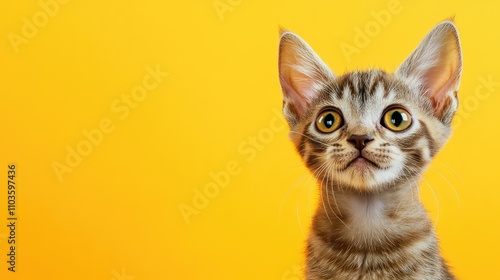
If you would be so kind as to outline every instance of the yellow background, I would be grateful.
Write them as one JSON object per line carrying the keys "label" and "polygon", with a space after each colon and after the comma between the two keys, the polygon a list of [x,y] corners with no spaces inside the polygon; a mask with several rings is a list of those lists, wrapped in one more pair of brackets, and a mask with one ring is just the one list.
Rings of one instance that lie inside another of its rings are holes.
{"label": "yellow background", "polygon": [[[2,0],[0,4],[0,116],[2,123],[0,155],[0,279],[293,279],[300,279],[304,246],[311,214],[316,206],[316,187],[287,138],[287,129],[280,114],[281,92],[277,76],[278,29],[281,25],[301,35],[338,74],[357,68],[380,67],[392,72],[437,22],[454,15],[462,40],[464,67],[460,96],[461,100],[460,116],[450,142],[434,161],[422,184],[422,198],[437,227],[444,255],[460,279],[500,279],[498,272],[500,193],[499,151],[500,63],[499,1],[432,1],[428,0],[338,1],[266,1],[262,0],[178,1],[120,1],[72,0],[58,6],[45,23],[42,13],[46,13],[37,1]],[[17,273],[7,272],[7,167],[9,163],[17,163],[18,218],[17,227]],[[87,141],[82,131],[95,131],[103,120],[110,122],[114,129],[103,136],[86,156],[59,180],[53,166],[54,162],[65,164],[68,151]],[[148,78],[148,67],[170,73],[141,101],[135,103],[127,116],[112,109]],[[24,18],[42,25],[16,46],[11,42],[13,34],[23,36]],[[206,190],[212,191],[206,201],[199,199],[197,213],[184,218],[179,207],[194,207],[193,199]],[[233,172],[226,187],[215,190],[211,173],[221,175],[229,166]],[[374,15],[389,10],[388,5],[397,5],[399,13],[390,13],[390,20],[377,22]],[[369,31],[368,42],[355,44],[356,29]],[[340,50],[343,44],[354,46],[360,51],[349,56]],[[494,81],[486,88],[484,80]]]}

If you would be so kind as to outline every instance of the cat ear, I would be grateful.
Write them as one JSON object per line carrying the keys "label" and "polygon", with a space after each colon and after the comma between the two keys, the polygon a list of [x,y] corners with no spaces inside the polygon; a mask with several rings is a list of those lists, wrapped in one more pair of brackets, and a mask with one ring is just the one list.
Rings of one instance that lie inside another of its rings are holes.
{"label": "cat ear", "polygon": [[283,95],[283,111],[286,118],[290,125],[294,126],[299,120],[305,116],[312,102],[322,89],[330,82],[334,79],[334,74],[316,54],[308,44],[295,34],[284,31],[281,36],[279,50],[279,74]]}
{"label": "cat ear", "polygon": [[428,96],[431,100],[433,107],[435,116],[445,123],[449,124],[458,106],[458,101],[457,92],[460,82],[462,67],[462,57],[458,32],[453,21],[444,21],[436,26],[427,35],[420,44],[396,71],[396,76],[407,78],[417,83],[422,93]]}

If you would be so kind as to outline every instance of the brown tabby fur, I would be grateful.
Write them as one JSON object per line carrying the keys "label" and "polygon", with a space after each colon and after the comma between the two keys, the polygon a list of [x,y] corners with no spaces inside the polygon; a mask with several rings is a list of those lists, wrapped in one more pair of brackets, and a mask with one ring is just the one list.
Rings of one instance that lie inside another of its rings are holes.
{"label": "brown tabby fur", "polygon": [[[438,242],[431,222],[419,199],[418,186],[421,176],[435,155],[446,142],[450,134],[450,123],[458,105],[457,92],[461,70],[461,55],[458,37],[454,24],[449,20],[437,26],[393,75],[380,70],[356,71],[336,77],[304,41],[291,32],[282,33],[280,48],[280,76],[284,97],[284,113],[290,125],[290,136],[305,164],[317,179],[320,185],[321,203],[314,216],[307,246],[307,259],[306,278],[310,280],[329,279],[454,279],[439,252]],[[403,132],[392,132],[380,124],[384,111],[394,106],[406,109],[412,116],[412,125]],[[333,133],[321,133],[315,125],[317,116],[327,108],[333,107],[340,111],[345,123]],[[347,139],[354,134],[367,134],[374,137],[362,151],[358,151]],[[358,165],[351,162],[360,155],[372,162]]]}

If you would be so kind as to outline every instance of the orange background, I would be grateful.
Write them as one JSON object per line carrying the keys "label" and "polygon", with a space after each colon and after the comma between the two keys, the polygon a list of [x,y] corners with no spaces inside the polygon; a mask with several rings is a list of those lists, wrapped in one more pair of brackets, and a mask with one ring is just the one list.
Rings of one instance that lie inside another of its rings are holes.
{"label": "orange background", "polygon": [[[498,279],[500,193],[499,150],[496,145],[499,125],[500,60],[499,1],[472,1],[389,0],[379,1],[265,1],[261,0],[171,1],[21,1],[5,0],[0,2],[0,116],[3,126],[0,153],[0,215],[0,279],[301,279],[304,245],[310,218],[317,204],[316,187],[287,138],[288,129],[280,114],[281,92],[277,76],[278,26],[283,26],[303,36],[337,74],[353,69],[377,67],[393,71],[436,23],[454,14],[461,37],[464,59],[460,110],[451,140],[434,161],[421,185],[421,196],[436,225],[444,255],[460,279]],[[17,163],[17,273],[7,272],[7,164]],[[357,51],[349,54],[342,50],[346,45]]]}

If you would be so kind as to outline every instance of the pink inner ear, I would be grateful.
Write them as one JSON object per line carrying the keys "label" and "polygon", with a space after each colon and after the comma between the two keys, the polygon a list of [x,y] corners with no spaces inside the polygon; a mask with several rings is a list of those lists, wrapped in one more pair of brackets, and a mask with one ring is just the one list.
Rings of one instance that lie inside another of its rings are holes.
{"label": "pink inner ear", "polygon": [[293,106],[296,112],[301,116],[305,115],[309,102],[312,98],[313,93],[312,89],[314,85],[313,81],[305,75],[299,72],[291,70],[288,70],[282,78],[281,83],[283,90],[286,94],[287,99]]}
{"label": "pink inner ear", "polygon": [[438,118],[442,116],[444,110],[449,103],[451,95],[456,89],[460,73],[460,54],[456,47],[455,42],[451,41],[451,42],[448,41],[439,54],[438,64],[426,71],[422,78],[425,81],[427,93],[432,100],[435,112]]}
{"label": "pink inner ear", "polygon": [[453,73],[446,79],[439,81],[431,81],[442,74],[438,69],[434,69],[426,74],[424,78],[428,81],[431,80],[430,82],[435,84],[427,84],[428,86],[427,88],[428,94],[431,99],[437,118],[441,117],[443,112],[445,108],[448,103],[448,93],[453,90],[453,88],[457,79],[457,73]]}
{"label": "pink inner ear", "polygon": [[461,68],[461,60],[460,47],[455,33],[452,29],[451,31],[444,33],[442,39],[435,43],[442,45],[439,48],[435,58],[436,62],[434,66],[431,67],[424,72],[423,79],[426,85],[427,93],[431,99],[434,106],[434,110],[437,117],[441,117],[446,107],[450,102],[450,100],[457,88],[460,76]]}
{"label": "pink inner ear", "polygon": [[287,83],[290,85],[290,91],[294,93],[289,95],[290,100],[295,106],[297,111],[302,117],[306,112],[311,100],[315,97],[315,82],[312,78],[308,77],[304,74],[296,71],[290,71],[289,80]]}
{"label": "pink inner ear", "polygon": [[290,81],[286,81],[282,80],[281,85],[282,85],[282,89],[286,97],[286,101],[291,103],[293,106],[295,110],[300,116],[304,116],[307,106],[307,105],[299,94],[290,83],[292,83]]}

